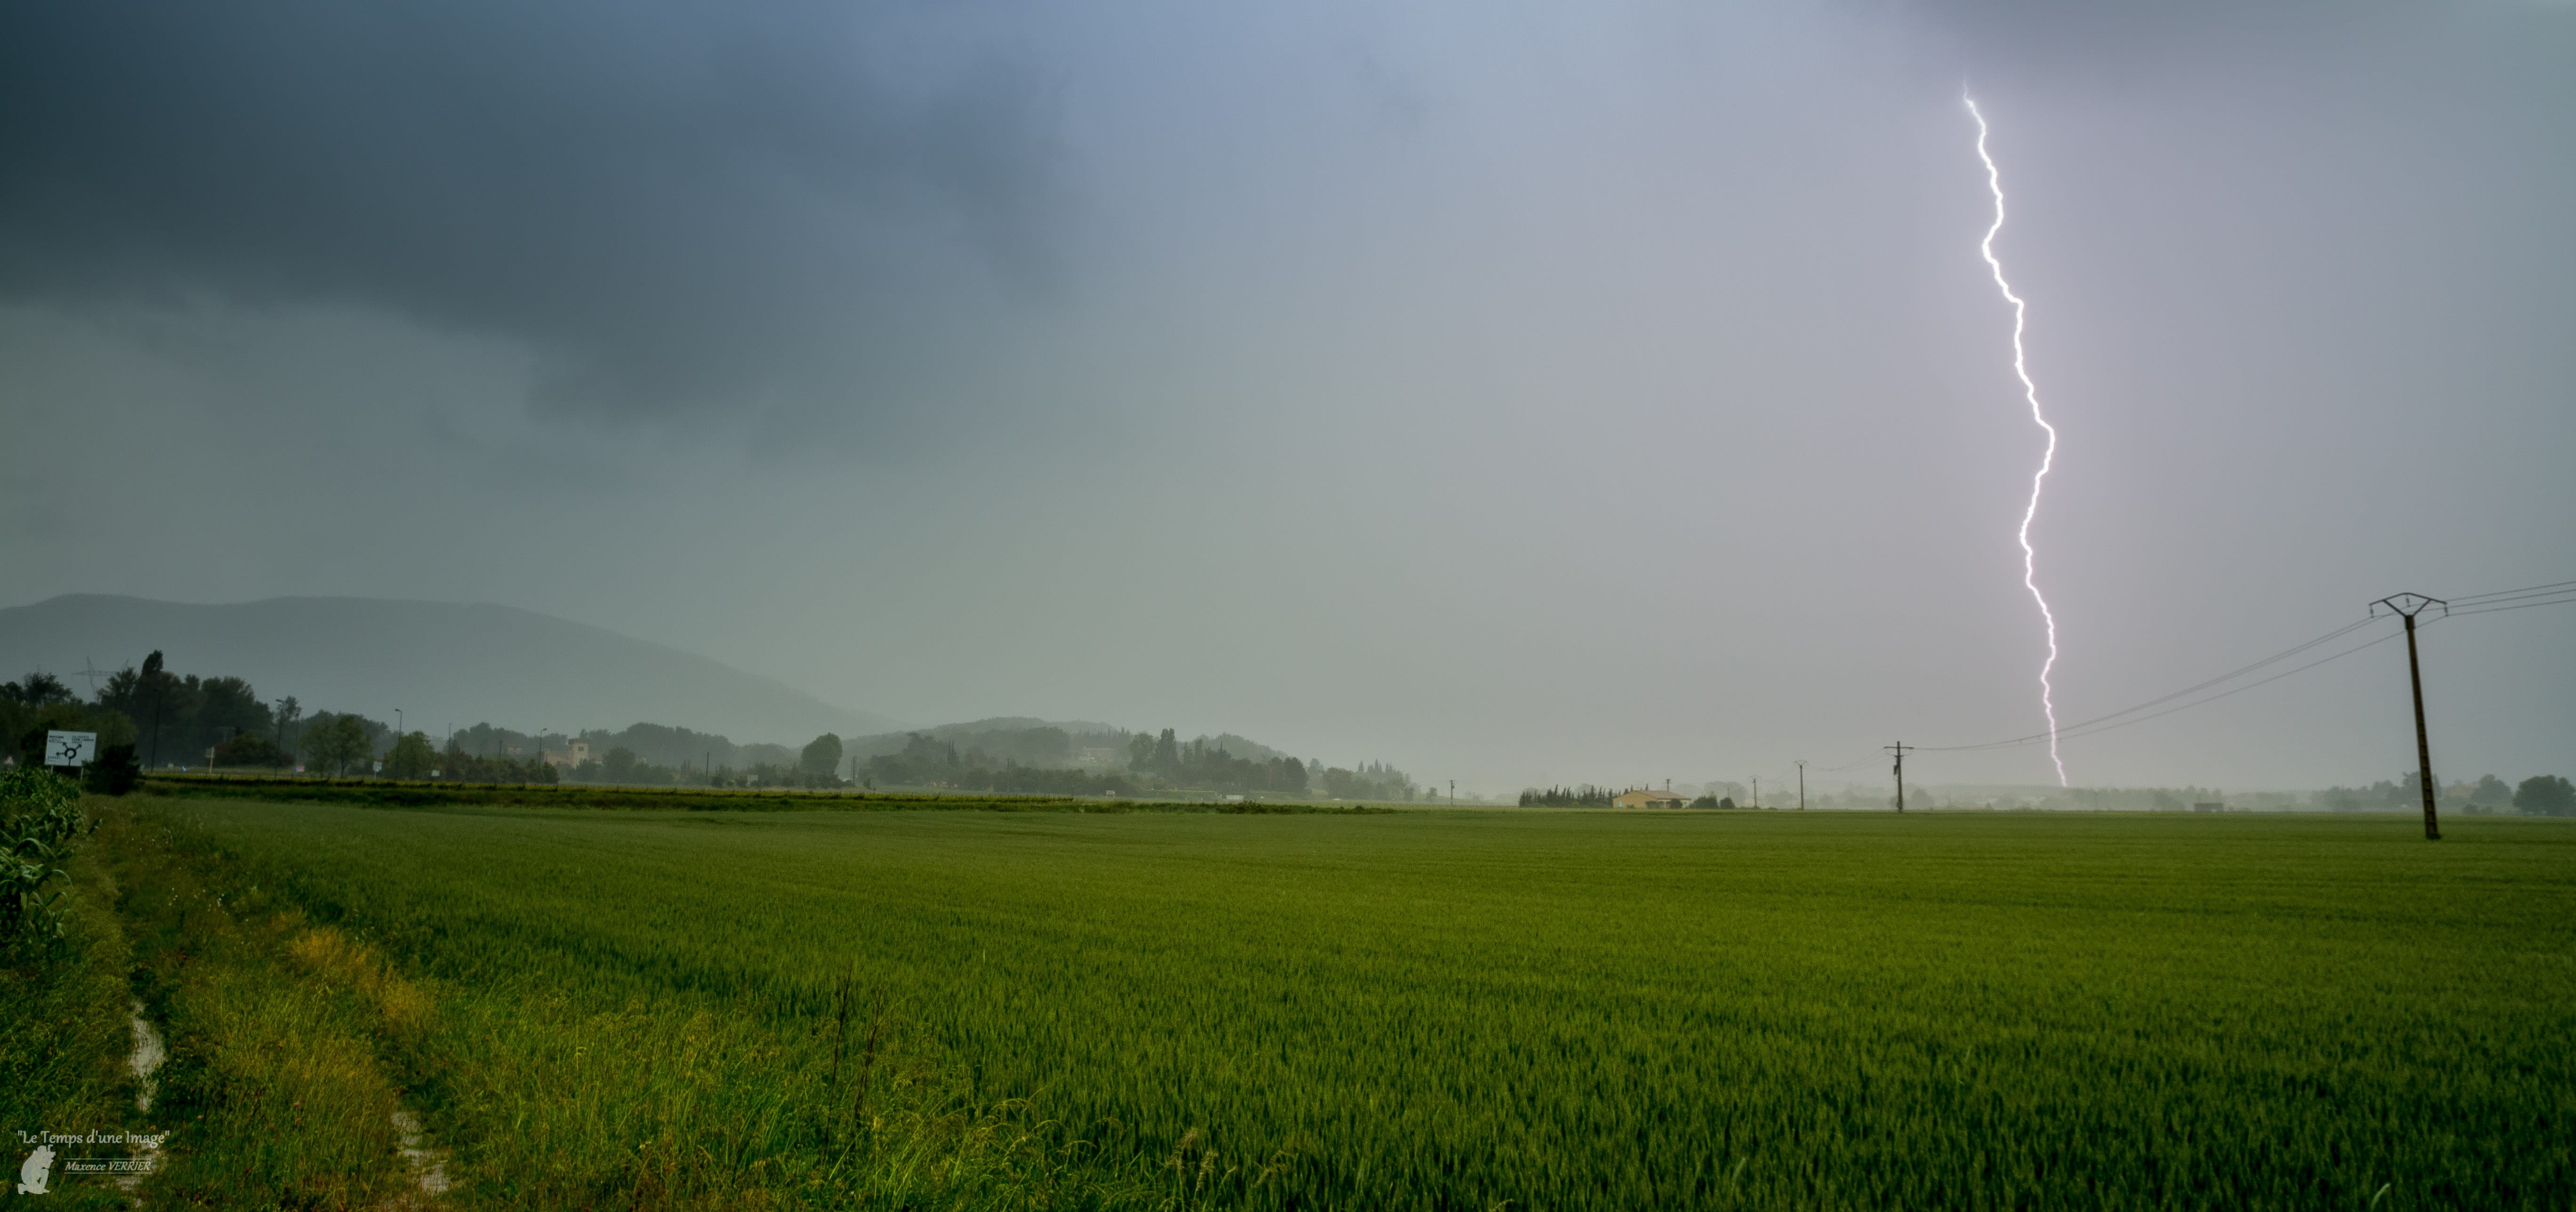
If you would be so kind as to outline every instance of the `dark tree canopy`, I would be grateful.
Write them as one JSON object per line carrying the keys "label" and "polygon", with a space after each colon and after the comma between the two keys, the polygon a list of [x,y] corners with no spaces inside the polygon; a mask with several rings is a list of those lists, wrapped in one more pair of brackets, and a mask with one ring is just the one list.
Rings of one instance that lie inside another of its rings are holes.
{"label": "dark tree canopy", "polygon": [[2576,816],[2576,787],[2564,776],[2540,775],[2524,780],[2517,789],[2513,798],[2514,806],[2525,815],[2556,816]]}
{"label": "dark tree canopy", "polygon": [[833,778],[840,764],[844,753],[841,739],[836,735],[827,733],[817,737],[803,748],[800,758],[800,769],[810,777],[820,779]]}
{"label": "dark tree canopy", "polygon": [[391,778],[407,780],[424,780],[431,777],[431,771],[435,768],[436,752],[423,731],[413,731],[399,737],[386,757],[384,773]]}
{"label": "dark tree canopy", "polygon": [[0,683],[0,699],[26,707],[43,707],[76,702],[76,695],[51,673],[32,672],[15,682]]}

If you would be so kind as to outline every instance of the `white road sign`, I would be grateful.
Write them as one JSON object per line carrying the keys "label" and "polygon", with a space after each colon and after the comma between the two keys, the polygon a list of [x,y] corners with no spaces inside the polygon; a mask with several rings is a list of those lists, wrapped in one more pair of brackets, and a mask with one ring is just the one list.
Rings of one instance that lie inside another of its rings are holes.
{"label": "white road sign", "polygon": [[93,732],[52,730],[48,732],[45,748],[44,763],[49,766],[77,766],[86,764],[94,760],[98,734]]}

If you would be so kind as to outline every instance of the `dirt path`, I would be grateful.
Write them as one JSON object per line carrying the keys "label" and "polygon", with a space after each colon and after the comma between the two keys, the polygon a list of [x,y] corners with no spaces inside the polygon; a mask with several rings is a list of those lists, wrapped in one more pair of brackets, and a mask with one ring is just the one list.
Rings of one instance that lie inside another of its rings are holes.
{"label": "dirt path", "polygon": [[[129,1009],[132,1046],[127,1065],[137,1081],[136,1107],[139,1112],[149,1113],[157,1093],[157,1071],[166,1058],[166,1048],[162,1036],[146,1015],[140,1000],[131,1000]],[[149,1159],[151,1166],[142,1171],[118,1175],[115,1180],[119,1188],[128,1192],[134,1192],[151,1169],[157,1169],[160,1160],[158,1138],[156,1134],[145,1139],[140,1151],[141,1156]]]}
{"label": "dirt path", "polygon": [[444,1170],[448,1155],[446,1150],[425,1146],[422,1125],[416,1114],[406,1108],[392,1114],[392,1123],[400,1138],[401,1153],[415,1177],[424,1199],[410,1206],[433,1206],[428,1203],[447,1191],[450,1182]]}

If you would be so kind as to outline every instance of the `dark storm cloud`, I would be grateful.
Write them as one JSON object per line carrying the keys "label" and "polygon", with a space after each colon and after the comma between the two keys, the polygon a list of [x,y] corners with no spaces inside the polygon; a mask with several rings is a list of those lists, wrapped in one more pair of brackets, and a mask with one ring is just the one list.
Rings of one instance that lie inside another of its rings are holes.
{"label": "dark storm cloud", "polygon": [[924,344],[924,315],[960,297],[1025,287],[1045,276],[1048,139],[1039,88],[1028,71],[951,47],[931,10],[871,6],[461,2],[197,4],[180,0],[19,1],[0,10],[0,295],[52,304],[187,296],[378,306],[440,327],[523,340],[539,354],[555,399],[610,409],[694,407],[758,395],[817,360],[864,380]]}

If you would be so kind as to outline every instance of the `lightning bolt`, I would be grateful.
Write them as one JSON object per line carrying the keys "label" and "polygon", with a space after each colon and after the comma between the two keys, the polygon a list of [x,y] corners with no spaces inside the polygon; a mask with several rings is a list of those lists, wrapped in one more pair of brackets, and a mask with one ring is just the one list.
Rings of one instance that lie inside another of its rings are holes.
{"label": "lightning bolt", "polygon": [[2050,755],[2062,787],[2068,784],[2065,768],[2058,751],[2057,727],[2050,676],[2059,655],[2054,615],[2035,580],[2035,551],[2030,540],[2030,529],[2040,501],[2044,481],[2053,464],[2059,434],[2044,415],[2035,383],[2027,370],[2024,343],[2026,303],[2011,287],[1992,245],[2005,224],[2005,196],[2001,186],[1999,168],[1987,148],[1988,125],[1973,98],[1963,95],[1963,101],[1978,127],[1976,150],[1986,169],[1995,204],[1995,217],[1981,244],[1981,252],[2002,295],[2014,307],[2013,360],[2035,423],[2046,433],[2046,447],[2039,467],[2033,477],[2030,497],[2017,535],[2025,557],[2025,586],[2037,604],[2046,627],[2048,654],[2039,676],[2044,711],[2048,719]]}

